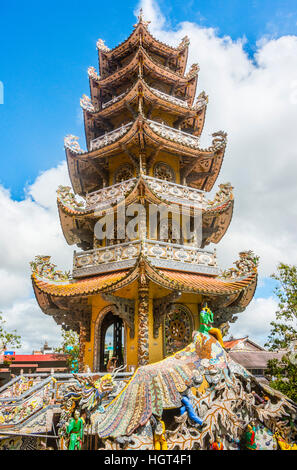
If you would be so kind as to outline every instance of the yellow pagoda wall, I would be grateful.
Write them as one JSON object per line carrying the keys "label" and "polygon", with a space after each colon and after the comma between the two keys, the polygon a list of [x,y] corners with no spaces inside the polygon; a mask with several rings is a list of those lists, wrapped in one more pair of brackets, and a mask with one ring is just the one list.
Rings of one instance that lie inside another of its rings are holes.
{"label": "yellow pagoda wall", "polygon": [[155,164],[159,162],[163,162],[171,166],[175,173],[176,179],[176,183],[180,185],[180,172],[179,157],[173,155],[168,153],[164,151],[159,154],[151,168],[149,172],[149,176],[154,176],[154,168]]}
{"label": "yellow pagoda wall", "polygon": [[[119,155],[109,158],[109,185],[113,185],[114,183],[114,175],[115,173],[119,168],[120,167],[125,164],[130,164],[128,165],[133,166],[128,156],[124,154],[119,154]],[[136,175],[136,173],[134,169],[134,178]]]}
{"label": "yellow pagoda wall", "polygon": [[[93,372],[94,369],[94,351],[97,331],[95,331],[98,317],[104,308],[111,304],[103,299],[100,294],[99,294],[89,299],[92,306],[92,317],[91,324],[90,341],[85,343],[84,364],[89,366]],[[163,333],[163,323],[160,328],[158,337],[154,339],[153,330],[153,295],[155,291],[154,285],[150,284],[149,289],[149,303],[148,320],[149,328],[149,362],[152,363],[162,360],[164,356]],[[127,365],[127,370],[131,371],[131,366],[135,367],[137,366],[138,342],[138,300],[136,297],[135,302],[135,334],[134,338],[130,338],[130,334],[129,329],[124,321],[125,331],[125,341],[124,360]],[[199,328],[199,305],[202,297],[195,294],[183,294],[177,303],[180,303],[186,306],[191,312],[193,320],[193,329],[196,330]]]}
{"label": "yellow pagoda wall", "polygon": [[[171,166],[175,173],[176,179],[176,183],[180,185],[180,172],[179,157],[171,154],[165,151],[161,151],[151,168],[150,167],[149,176],[154,176],[154,168],[155,164],[159,162],[163,162]],[[130,159],[127,155],[123,153],[124,154],[119,154],[109,159],[109,185],[114,185],[114,175],[117,170],[123,165],[127,164],[133,166]],[[134,177],[137,175],[134,169]]]}

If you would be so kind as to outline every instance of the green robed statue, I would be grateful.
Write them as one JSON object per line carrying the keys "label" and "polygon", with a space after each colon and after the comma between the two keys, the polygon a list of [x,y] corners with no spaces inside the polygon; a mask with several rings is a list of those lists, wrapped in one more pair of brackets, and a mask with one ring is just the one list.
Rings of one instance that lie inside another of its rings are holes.
{"label": "green robed statue", "polygon": [[84,422],[82,418],[81,419],[80,414],[78,410],[77,409],[74,413],[74,417],[72,418],[71,419],[68,425],[66,430],[68,435],[70,433],[69,450],[81,450],[82,446],[83,439],[84,433]]}

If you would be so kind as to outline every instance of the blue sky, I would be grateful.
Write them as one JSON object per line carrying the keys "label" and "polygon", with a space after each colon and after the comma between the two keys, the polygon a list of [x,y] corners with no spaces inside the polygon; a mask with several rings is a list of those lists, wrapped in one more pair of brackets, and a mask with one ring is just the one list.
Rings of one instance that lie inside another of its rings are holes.
{"label": "blue sky", "polygon": [[[0,41],[1,45],[0,78],[4,85],[4,105],[0,105],[0,138],[1,144],[0,183],[11,190],[14,197],[21,200],[25,185],[33,182],[38,174],[64,160],[63,137],[69,132],[83,136],[78,104],[81,94],[88,93],[88,81],[86,72],[88,65],[97,65],[95,42],[100,37],[104,38],[109,46],[113,47],[128,36],[135,21],[134,12],[138,2],[130,1],[98,2],[77,0],[41,1],[31,0],[27,2],[13,0],[2,4],[0,22]],[[265,0],[258,1],[230,0],[188,0],[159,0],[159,5],[166,18],[166,27],[174,30],[181,21],[193,21],[205,27],[218,28],[218,35],[229,35],[235,40],[244,36],[247,40],[245,47],[250,54],[254,51],[256,41],[264,35],[277,36],[296,33],[297,6],[295,1]]]}
{"label": "blue sky", "polygon": [[[249,335],[255,340],[263,344],[270,328],[269,323],[274,320],[277,303],[272,293],[276,283],[269,277],[280,261],[297,264],[297,184],[296,133],[297,111],[297,1],[263,0],[259,1],[231,0],[141,0],[146,13],[152,21],[150,28],[156,37],[174,46],[186,33],[191,39],[189,63],[199,62],[200,67],[198,91],[205,90],[210,97],[204,133],[208,141],[213,131],[223,129],[228,132],[227,150],[217,184],[230,181],[235,188],[235,210],[230,228],[217,248],[221,267],[230,267],[240,251],[252,248],[260,257],[260,277],[255,299],[232,327],[232,333],[237,336]],[[62,234],[56,209],[56,190],[59,184],[67,184],[68,180],[63,143],[64,136],[71,133],[80,137],[80,145],[84,147],[83,121],[79,100],[83,94],[89,95],[87,67],[98,66],[96,44],[97,38],[103,38],[109,47],[114,47],[128,37],[136,20],[134,14],[140,4],[135,1],[118,2],[68,1],[12,1],[2,4],[0,20],[0,80],[4,85],[4,104],[0,104],[0,206],[2,217],[0,236],[0,307],[9,328],[17,328],[24,338],[22,351],[29,352],[45,340],[54,345],[58,343],[60,330],[51,318],[42,314],[34,298],[30,281],[29,261],[37,254],[49,254],[61,269],[71,269],[73,248],[67,246]]]}

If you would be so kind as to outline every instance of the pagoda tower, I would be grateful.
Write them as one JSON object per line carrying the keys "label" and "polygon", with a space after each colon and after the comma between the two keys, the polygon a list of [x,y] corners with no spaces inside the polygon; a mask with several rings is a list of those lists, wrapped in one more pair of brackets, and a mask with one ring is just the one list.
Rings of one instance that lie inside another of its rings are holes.
{"label": "pagoda tower", "polygon": [[[111,358],[115,357],[117,366],[125,364],[129,372],[139,366],[158,361],[191,343],[192,331],[199,329],[199,313],[205,302],[214,312],[214,325],[226,332],[229,322],[235,321],[234,315],[244,310],[253,297],[257,281],[257,259],[251,251],[242,252],[234,267],[222,273],[217,264],[216,251],[210,247],[222,239],[231,221],[234,201],[231,184],[220,185],[217,193],[211,201],[207,194],[214,186],[223,161],[227,141],[225,132],[215,132],[209,148],[200,148],[200,138],[205,120],[208,98],[202,91],[195,100],[199,68],[196,63],[186,72],[189,41],[186,36],[177,47],[169,46],[152,37],[140,11],[139,20],[128,39],[113,49],[109,49],[101,39],[97,42],[100,76],[93,67],[89,67],[90,98],[84,95],[80,102],[83,110],[87,151],[82,150],[76,136],[68,135],[65,139],[65,149],[72,188],[59,186],[57,202],[62,230],[68,244],[77,246],[80,251],[74,251],[72,276],[58,271],[47,256],[37,256],[31,264],[33,287],[40,308],[65,329],[73,329],[80,334],[80,369],[87,365],[94,371],[107,371]],[[181,219],[185,212],[191,228],[198,213],[200,222],[199,229],[185,231]],[[156,207],[154,224],[149,210]]]}

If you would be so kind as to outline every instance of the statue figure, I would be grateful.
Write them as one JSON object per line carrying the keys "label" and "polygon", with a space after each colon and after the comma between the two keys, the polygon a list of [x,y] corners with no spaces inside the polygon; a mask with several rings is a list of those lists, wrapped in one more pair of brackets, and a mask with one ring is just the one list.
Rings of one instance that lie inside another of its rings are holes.
{"label": "statue figure", "polygon": [[257,446],[255,440],[256,432],[256,428],[254,425],[254,423],[252,423],[247,426],[247,430],[245,434],[245,445],[247,450],[256,450]]}
{"label": "statue figure", "polygon": [[[162,436],[162,429],[155,431],[159,421],[168,419],[169,425],[165,433],[168,449],[209,449],[211,443],[217,441],[219,436],[225,449],[233,448],[246,447],[246,441],[253,447],[253,431],[250,436],[246,436],[246,426],[253,419],[266,423],[268,429],[283,422],[288,434],[285,439],[290,445],[294,444],[295,435],[288,422],[289,417],[295,418],[296,410],[292,403],[278,392],[272,403],[268,400],[268,407],[263,409],[254,405],[250,410],[248,394],[254,389],[260,396],[265,393],[270,397],[277,393],[268,386],[264,386],[239,364],[233,361],[212,334],[196,332],[192,342],[187,347],[156,363],[140,366],[116,396],[105,405],[104,414],[96,411],[91,421],[97,434],[102,441],[104,450],[115,449],[119,443],[129,450],[139,448],[151,449],[157,444],[158,436]],[[169,420],[174,417],[165,410],[181,410],[174,416],[177,426],[174,430]],[[256,448],[260,447],[257,441],[259,434],[257,426],[256,435]],[[205,323],[211,328],[208,319]],[[193,391],[197,396],[191,396]]]}
{"label": "statue figure", "polygon": [[39,256],[35,256],[35,261],[30,262],[32,273],[44,278],[57,281],[68,281],[70,277],[70,272],[62,272],[56,269],[56,265],[50,262],[51,258],[50,256],[43,256],[37,255]]}
{"label": "statue figure", "polygon": [[212,134],[213,139],[212,142],[212,149],[213,147],[216,151],[217,150],[225,146],[226,146],[227,138],[227,133],[223,131],[218,131]]}
{"label": "statue figure", "polygon": [[180,409],[180,415],[183,415],[187,411],[189,419],[200,426],[203,424],[203,420],[197,415],[191,402],[191,391],[189,387],[184,393],[181,399],[181,401],[183,405]]}
{"label": "statue figure", "polygon": [[222,272],[221,278],[225,279],[234,279],[239,278],[242,276],[246,276],[253,273],[257,271],[257,269],[259,262],[259,256],[256,255],[250,250],[246,251],[239,252],[239,259],[232,264],[235,264],[236,268],[230,268]]}
{"label": "statue figure", "polygon": [[112,372],[116,367],[117,363],[117,357],[112,357],[108,360],[107,364],[106,369],[108,373]]}
{"label": "statue figure", "polygon": [[156,422],[154,428],[154,449],[157,450],[166,450],[168,449],[167,442],[165,436],[165,425],[164,421],[160,420],[156,420]]}
{"label": "statue figure", "polygon": [[224,447],[220,436],[218,436],[216,440],[216,441],[213,442],[210,447],[211,450],[224,450]]}
{"label": "statue figure", "polygon": [[60,201],[65,205],[69,207],[77,210],[82,209],[84,209],[84,203],[81,201],[77,201],[75,195],[71,192],[71,188],[70,186],[66,186],[60,185],[57,190],[57,196]]}
{"label": "statue figure", "polygon": [[66,429],[67,434],[71,435],[70,436],[69,446],[68,450],[81,450],[83,441],[84,431],[84,422],[82,418],[81,419],[80,414],[78,410],[74,411],[74,416],[70,421]]}
{"label": "statue figure", "polygon": [[280,450],[297,450],[297,445],[296,443],[290,444],[287,442],[285,440],[280,434],[281,433],[277,432],[274,435],[274,436],[277,441]]}
{"label": "statue figure", "polygon": [[115,385],[113,381],[113,377],[111,374],[107,374],[102,377],[98,379],[92,379],[92,377],[81,377],[75,374],[74,375],[75,379],[77,380],[79,385],[75,385],[71,387],[69,392],[65,396],[66,400],[70,399],[79,403],[80,410],[84,410],[88,413],[92,411],[102,405],[102,401],[110,394],[113,389]]}
{"label": "statue figure", "polygon": [[224,344],[222,336],[220,329],[216,328],[213,328],[211,324],[214,322],[213,313],[207,306],[205,307],[204,307],[200,313],[200,323],[199,332],[206,334],[210,334],[214,336],[219,342],[224,349]]}

